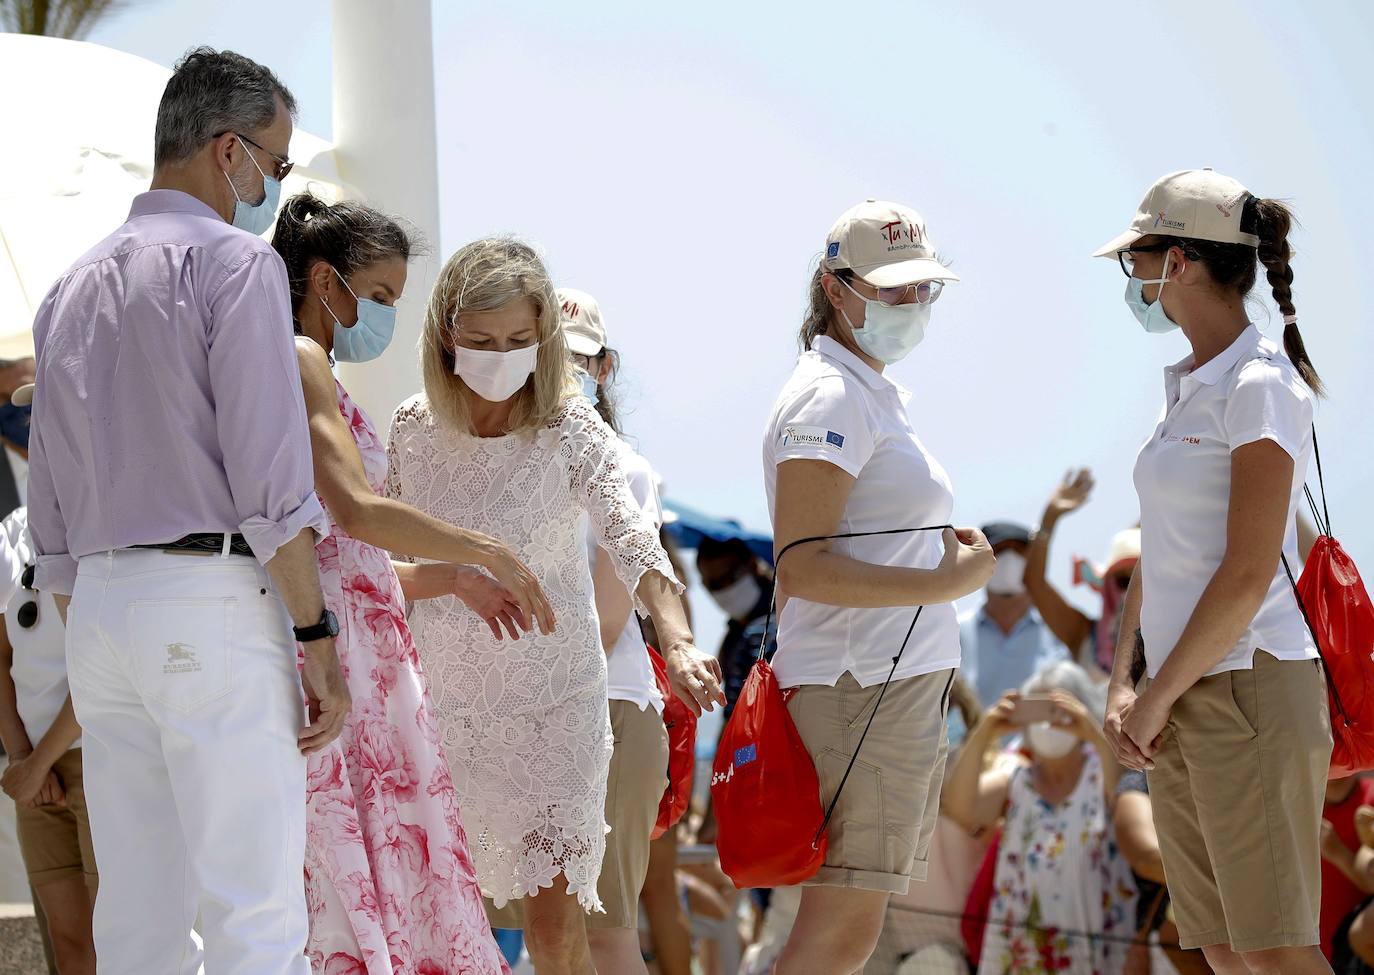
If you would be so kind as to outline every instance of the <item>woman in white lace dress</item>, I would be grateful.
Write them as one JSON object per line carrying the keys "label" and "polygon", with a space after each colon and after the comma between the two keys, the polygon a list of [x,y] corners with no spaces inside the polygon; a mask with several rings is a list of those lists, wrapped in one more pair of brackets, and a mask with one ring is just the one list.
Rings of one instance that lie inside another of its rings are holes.
{"label": "woman in white lace dress", "polygon": [[530,632],[503,642],[451,596],[415,604],[410,623],[430,680],[435,712],[452,769],[481,887],[497,907],[522,897],[528,946],[540,974],[591,971],[582,912],[600,910],[596,885],[605,843],[604,799],[611,742],[607,706],[607,676],[586,553],[577,527],[584,511],[639,608],[656,623],[676,692],[698,710],[723,702],[717,661],[693,647],[668,558],[626,483],[616,437],[579,392],[559,325],[559,307],[550,278],[532,248],[509,238],[471,243],[451,258],[439,276],[427,313],[423,341],[424,393],[403,404],[395,413],[389,446],[388,494],[436,516],[505,541],[538,576],[556,616],[555,632]]}

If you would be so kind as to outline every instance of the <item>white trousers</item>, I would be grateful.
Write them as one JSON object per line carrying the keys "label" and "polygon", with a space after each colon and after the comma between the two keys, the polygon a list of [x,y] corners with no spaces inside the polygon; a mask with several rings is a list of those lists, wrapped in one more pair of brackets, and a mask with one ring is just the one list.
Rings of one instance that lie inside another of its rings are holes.
{"label": "white trousers", "polygon": [[[305,836],[305,760],[295,743],[305,712],[289,618],[266,573],[253,559],[128,550],[81,558],[66,631],[69,683],[76,715],[83,729],[84,778],[100,882],[93,916],[99,975],[191,975],[203,969],[211,975],[309,975],[305,949],[308,925],[303,879]],[[191,931],[199,913],[204,958]]]}

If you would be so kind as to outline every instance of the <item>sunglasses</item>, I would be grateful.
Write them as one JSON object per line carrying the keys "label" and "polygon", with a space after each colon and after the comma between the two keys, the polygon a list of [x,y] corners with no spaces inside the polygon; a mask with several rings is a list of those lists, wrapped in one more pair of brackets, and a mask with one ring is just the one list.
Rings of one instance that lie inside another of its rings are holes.
{"label": "sunglasses", "polygon": [[20,606],[16,613],[16,620],[21,627],[29,629],[36,625],[38,618],[38,605],[34,588],[35,566],[29,565],[25,569],[21,577],[21,585],[24,590],[34,594],[35,598],[30,598]]}
{"label": "sunglasses", "polygon": [[[232,132],[239,139],[271,157],[275,164],[274,178],[279,181],[284,181],[294,167],[295,163],[287,158],[282,157],[267,149],[252,139],[236,131]],[[225,133],[221,132],[214,137],[217,138]]]}

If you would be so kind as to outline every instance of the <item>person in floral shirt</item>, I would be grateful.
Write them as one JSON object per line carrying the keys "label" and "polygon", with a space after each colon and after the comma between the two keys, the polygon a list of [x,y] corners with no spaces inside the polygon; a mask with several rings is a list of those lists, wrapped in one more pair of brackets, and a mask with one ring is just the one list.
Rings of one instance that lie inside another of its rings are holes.
{"label": "person in floral shirt", "polygon": [[[942,803],[946,814],[968,829],[987,828],[1004,819],[979,975],[1038,975],[1061,972],[1070,975],[1121,975],[1134,932],[1136,886],[1113,833],[1111,807],[1120,770],[1100,727],[1104,701],[1083,668],[1063,660],[1036,673],[1021,690],[1002,697],[970,735],[946,780]],[[991,765],[986,760],[1004,735],[1023,732],[1027,762]]]}

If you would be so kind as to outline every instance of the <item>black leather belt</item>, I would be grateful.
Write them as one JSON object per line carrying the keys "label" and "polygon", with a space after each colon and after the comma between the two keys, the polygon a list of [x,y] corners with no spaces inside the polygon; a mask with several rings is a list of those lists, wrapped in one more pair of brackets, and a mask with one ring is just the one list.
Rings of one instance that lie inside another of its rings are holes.
{"label": "black leather belt", "polygon": [[[173,553],[211,555],[223,554],[225,537],[224,533],[192,533],[172,542],[165,543],[136,545],[132,548],[164,551]],[[253,557],[253,552],[243,535],[236,533],[230,535],[229,554]]]}

